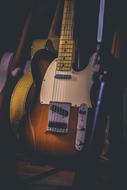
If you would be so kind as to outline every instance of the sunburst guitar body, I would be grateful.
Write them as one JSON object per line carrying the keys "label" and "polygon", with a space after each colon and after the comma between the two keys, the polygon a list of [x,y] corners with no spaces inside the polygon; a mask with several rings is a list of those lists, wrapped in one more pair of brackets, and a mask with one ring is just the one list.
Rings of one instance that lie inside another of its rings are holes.
{"label": "sunburst guitar body", "polygon": [[87,119],[88,108],[92,107],[90,99],[90,92],[93,82],[93,74],[99,70],[99,66],[100,65],[96,64],[97,53],[94,53],[89,62],[87,66],[84,70],[77,72],[73,70],[72,65],[74,58],[74,42],[72,36],[73,4],[73,0],[65,0],[61,33],[60,40],[58,55],[58,58],[57,58],[51,62],[47,60],[43,60],[39,63],[41,64],[39,74],[42,82],[36,100],[34,100],[32,105],[29,108],[25,131],[25,139],[27,144],[31,148],[36,152],[40,152],[50,156],[60,156],[64,157],[68,156],[72,156],[76,154],[83,149],[85,142],[85,134]]}

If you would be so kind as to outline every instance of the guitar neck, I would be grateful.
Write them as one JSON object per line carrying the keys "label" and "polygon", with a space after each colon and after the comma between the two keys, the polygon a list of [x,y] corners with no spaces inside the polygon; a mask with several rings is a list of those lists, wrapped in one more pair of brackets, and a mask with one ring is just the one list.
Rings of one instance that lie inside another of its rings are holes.
{"label": "guitar neck", "polygon": [[62,25],[61,30],[61,39],[72,39],[73,27],[73,0],[65,0],[63,15]]}
{"label": "guitar neck", "polygon": [[73,50],[74,46],[73,37],[73,19],[74,1],[72,0],[65,0],[63,13],[63,17],[61,31],[60,41],[58,54],[58,58],[59,60],[57,66],[57,71],[70,71],[71,69],[73,57]]}

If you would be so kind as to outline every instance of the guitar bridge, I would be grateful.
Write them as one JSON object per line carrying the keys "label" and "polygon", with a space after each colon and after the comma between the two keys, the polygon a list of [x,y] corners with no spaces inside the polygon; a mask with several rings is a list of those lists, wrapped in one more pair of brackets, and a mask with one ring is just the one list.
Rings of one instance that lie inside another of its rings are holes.
{"label": "guitar bridge", "polygon": [[85,104],[81,104],[79,108],[78,115],[77,131],[76,136],[75,142],[75,146],[76,150],[81,151],[83,148],[85,144],[85,140],[86,126],[87,120],[88,108]]}
{"label": "guitar bridge", "polygon": [[47,131],[55,133],[59,133],[63,134],[68,132],[68,126],[70,111],[70,104],[68,103],[52,102],[50,102],[50,106],[48,118],[48,124]]}

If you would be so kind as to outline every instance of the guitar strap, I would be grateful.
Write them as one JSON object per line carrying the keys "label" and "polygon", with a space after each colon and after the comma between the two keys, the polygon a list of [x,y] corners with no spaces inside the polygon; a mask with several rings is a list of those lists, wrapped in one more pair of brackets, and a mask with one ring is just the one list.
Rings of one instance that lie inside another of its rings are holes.
{"label": "guitar strap", "polygon": [[97,39],[97,50],[101,49],[100,48],[100,45],[102,41],[103,29],[103,27],[104,23],[103,25],[104,21],[104,14],[105,4],[105,0],[100,0],[99,16],[98,19],[98,24]]}
{"label": "guitar strap", "polygon": [[[100,86],[99,93],[98,97],[95,111],[93,121],[92,130],[90,139],[89,144],[91,145],[93,140],[94,134],[95,129],[97,120],[100,107],[100,106],[102,99],[103,92],[105,84],[105,77],[107,74],[107,73],[105,70],[100,76],[100,80],[101,84]],[[97,53],[100,49],[100,45],[102,41],[103,28],[104,16],[105,0],[100,0],[100,7],[99,11],[98,24],[97,41]],[[98,59],[98,54],[97,57]]]}
{"label": "guitar strap", "polygon": [[90,60],[93,60],[93,65],[97,65],[100,66],[97,64],[100,59],[99,52],[100,52],[100,48],[102,40],[103,34],[104,17],[105,4],[105,0],[100,0],[99,12],[98,17],[98,22],[97,37],[97,43],[96,50],[92,57],[91,57],[92,59]]}

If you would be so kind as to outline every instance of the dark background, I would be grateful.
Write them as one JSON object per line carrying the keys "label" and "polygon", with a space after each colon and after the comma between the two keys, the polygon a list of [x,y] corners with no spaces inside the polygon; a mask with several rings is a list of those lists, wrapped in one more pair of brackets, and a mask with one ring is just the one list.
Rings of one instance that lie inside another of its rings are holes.
{"label": "dark background", "polygon": [[33,39],[42,38],[46,38],[47,34],[48,33],[52,15],[56,5],[56,1],[51,1],[47,0],[41,1],[34,1],[36,2],[35,4],[33,0],[21,1],[17,1],[13,0],[11,1],[7,0],[3,0],[1,1],[0,12],[0,21],[1,29],[0,34],[1,32],[0,39],[0,51],[4,52],[7,51],[13,51],[13,53],[18,45],[18,44],[22,30],[23,30],[24,23],[26,18],[32,6],[34,9],[32,15],[31,23],[29,29],[26,40],[26,43],[31,43]]}
{"label": "dark background", "polygon": [[[20,38],[21,33],[23,29],[23,25],[31,7],[34,7],[34,9],[30,27],[27,36],[26,43],[28,48],[26,48],[26,54],[29,54],[31,44],[34,39],[42,38],[46,38],[48,34],[50,28],[51,20],[55,10],[56,6],[57,0],[25,0],[20,1],[10,0],[12,1],[6,0],[1,0],[0,7],[0,55],[7,51],[11,51],[15,52],[17,46]],[[79,43],[82,60],[82,65],[87,65],[90,54],[95,51],[96,47],[96,39],[98,22],[99,0],[77,0],[75,8],[75,32],[76,36],[79,40]],[[126,8],[125,1],[116,0],[107,0],[105,8],[104,28],[103,37],[103,45],[105,49],[110,50],[112,41],[112,36],[114,31],[119,31],[123,33],[122,35],[125,39],[126,19]],[[124,39],[124,43],[126,44]]]}

